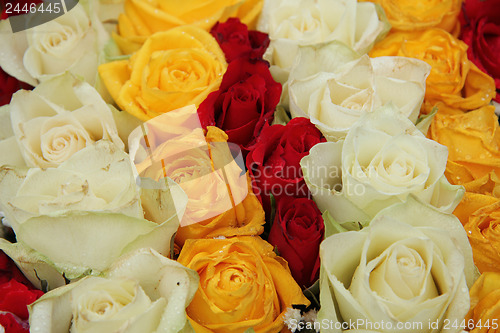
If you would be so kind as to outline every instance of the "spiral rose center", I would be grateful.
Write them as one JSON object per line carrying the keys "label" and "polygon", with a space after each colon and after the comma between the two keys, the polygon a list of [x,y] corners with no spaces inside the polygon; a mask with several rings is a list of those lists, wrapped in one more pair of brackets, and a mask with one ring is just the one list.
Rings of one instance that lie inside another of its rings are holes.
{"label": "spiral rose center", "polygon": [[276,23],[277,28],[271,31],[272,38],[285,38],[295,40],[299,40],[304,38],[304,35],[311,37],[315,40],[319,41],[322,36],[322,31],[321,16],[317,8],[308,9],[297,15],[297,8],[289,7],[283,7],[272,16]]}
{"label": "spiral rose center", "polygon": [[41,151],[45,160],[54,162],[59,164],[65,161],[76,152],[84,148],[90,143],[95,141],[89,133],[82,128],[76,127],[71,124],[60,124],[61,126],[51,128],[41,135]]}
{"label": "spiral rose center", "polygon": [[395,297],[406,300],[410,300],[421,295],[425,295],[427,299],[439,295],[425,261],[417,250],[411,247],[401,244],[396,245],[387,252],[385,260],[382,260],[371,273],[369,279],[371,289],[381,296],[389,300],[394,300]]}
{"label": "spiral rose center", "polygon": [[73,30],[69,27],[65,26],[60,33],[53,33],[48,35],[50,36],[47,36],[47,40],[45,45],[44,46],[44,51],[45,51],[49,48],[57,47],[60,44],[66,41],[70,38],[73,33]]}
{"label": "spiral rose center", "polygon": [[187,50],[170,50],[168,51],[158,51],[153,53],[149,66],[149,74],[147,80],[148,87],[168,92],[171,91],[188,91],[197,86],[209,83],[214,77],[209,64],[206,58],[210,54],[195,50],[185,51]]}
{"label": "spiral rose center", "polygon": [[[73,306],[74,320],[74,325],[81,324],[82,321],[99,321],[110,318],[120,312],[124,307],[133,302],[136,296],[135,289],[135,284],[130,281],[124,281],[116,283],[106,281],[106,282],[97,284],[93,289],[76,297],[76,301]],[[99,291],[98,287],[102,287]]]}

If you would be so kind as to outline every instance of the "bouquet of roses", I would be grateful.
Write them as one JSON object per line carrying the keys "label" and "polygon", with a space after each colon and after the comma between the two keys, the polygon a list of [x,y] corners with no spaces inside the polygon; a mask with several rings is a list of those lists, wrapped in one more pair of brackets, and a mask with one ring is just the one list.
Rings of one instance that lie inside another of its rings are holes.
{"label": "bouquet of roses", "polygon": [[500,88],[500,0],[389,1],[323,0],[112,0],[51,1],[17,0],[4,3],[0,28],[0,209],[3,224],[0,296],[0,326],[6,332],[337,332],[500,332],[500,130],[495,108]]}

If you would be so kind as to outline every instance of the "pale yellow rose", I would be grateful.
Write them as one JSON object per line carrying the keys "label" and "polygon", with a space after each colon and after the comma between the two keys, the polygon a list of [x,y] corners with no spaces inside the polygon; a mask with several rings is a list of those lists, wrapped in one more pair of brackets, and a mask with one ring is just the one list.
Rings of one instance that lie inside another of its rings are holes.
{"label": "pale yellow rose", "polygon": [[420,59],[428,63],[432,68],[426,82],[426,93],[422,112],[429,113],[434,106],[438,106],[440,113],[459,113],[479,108],[488,105],[495,95],[495,84],[492,78],[477,68],[467,57],[467,45],[444,30],[436,28],[432,28],[422,31],[400,31],[392,32],[383,40],[375,45],[370,53],[371,57],[388,56],[402,56]]}
{"label": "pale yellow rose", "polygon": [[329,141],[336,141],[345,137],[349,130],[361,116],[389,103],[393,103],[399,113],[410,119],[414,124],[417,120],[425,92],[425,82],[430,70],[430,66],[419,60],[403,57],[391,57],[369,58],[366,54],[360,57],[346,46],[337,42],[332,42],[316,46],[300,46],[298,60],[292,68],[289,79],[290,110],[292,117],[307,117],[312,121]]}
{"label": "pale yellow rose", "polygon": [[[25,169],[6,167],[0,167],[0,210],[4,212],[16,235],[18,243],[12,244],[3,241],[0,245],[24,264],[24,269],[31,268],[30,276],[38,276],[36,272],[40,263],[44,262],[54,267],[67,278],[71,280],[89,274],[97,275],[106,269],[118,256],[140,247],[151,247],[166,256],[170,250],[170,241],[178,226],[178,219],[182,219],[170,201],[164,200],[157,211],[151,212],[141,205],[140,193],[136,187],[136,183],[129,157],[109,142],[102,140],[100,142],[81,150],[56,168],[37,168]],[[164,191],[182,201],[182,191],[176,190],[174,182]],[[144,219],[143,207],[151,220]]]}
{"label": "pale yellow rose", "polygon": [[[457,218],[450,214],[441,213],[411,197],[407,202],[394,205],[378,213],[367,227],[359,231],[351,231],[334,234],[323,241],[320,247],[321,266],[320,281],[320,296],[321,308],[318,315],[319,322],[326,320],[336,322],[321,332],[343,332],[337,328],[342,323],[357,323],[352,332],[461,332],[461,327],[444,328],[447,321],[461,323],[469,308],[469,295],[468,290],[478,276],[473,263],[471,248],[468,242],[466,233]],[[434,328],[430,323],[437,323]]]}
{"label": "pale yellow rose", "polygon": [[88,13],[80,3],[63,15],[48,22],[14,34],[10,29],[8,20],[0,20],[0,41],[2,48],[0,55],[0,65],[6,72],[20,80],[35,86],[40,82],[63,74],[67,71],[81,77],[87,82],[93,85],[97,82],[98,76],[96,71],[99,63],[99,57],[109,37],[101,23],[95,18],[94,13]]}
{"label": "pale yellow rose", "polygon": [[381,210],[396,203],[403,202],[411,195],[443,212],[451,213],[459,203],[465,191],[461,186],[451,185],[444,176],[446,166],[447,148],[432,140],[426,138],[409,119],[394,111],[390,105],[365,114],[351,129],[343,141],[320,143],[311,148],[309,155],[301,159],[301,165],[305,180],[320,211],[328,210],[335,220],[340,223],[351,222],[367,223]]}
{"label": "pale yellow rose", "polygon": [[24,165],[41,168],[56,167],[67,160],[78,151],[101,140],[111,141],[119,150],[124,150],[124,144],[121,139],[113,115],[114,111],[101,97],[99,93],[86,82],[82,82],[69,75],[65,75],[43,82],[32,91],[24,90],[19,91],[13,95],[10,105],[6,106],[3,110],[6,122],[10,119],[13,135],[0,142],[0,165]]}
{"label": "pale yellow rose", "polygon": [[187,321],[185,309],[194,295],[199,279],[195,272],[172,260],[168,259],[151,249],[144,248],[122,257],[108,270],[104,273],[104,277],[87,277],[63,287],[50,291],[30,306],[30,331],[35,332],[68,333],[66,332],[79,333],[87,332],[98,333],[121,332],[135,333],[172,332],[194,332]]}
{"label": "pale yellow rose", "polygon": [[271,65],[270,69],[274,79],[284,85],[284,95],[286,96],[286,84],[291,67],[294,63],[301,45],[314,45],[335,40],[343,43],[358,53],[363,54],[369,51],[377,40],[383,38],[390,28],[384,13],[380,7],[371,3],[359,3],[355,0],[267,0],[265,4],[257,27],[261,31],[268,33],[271,41],[264,57]]}

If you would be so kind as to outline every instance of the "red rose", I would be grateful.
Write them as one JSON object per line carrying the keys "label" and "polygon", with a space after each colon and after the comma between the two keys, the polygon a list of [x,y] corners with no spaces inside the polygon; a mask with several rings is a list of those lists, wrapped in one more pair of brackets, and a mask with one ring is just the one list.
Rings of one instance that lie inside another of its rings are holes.
{"label": "red rose", "polygon": [[4,313],[0,314],[0,324],[4,328],[5,332],[6,333],[29,333],[29,326],[27,322],[20,319],[15,316],[11,313]]}
{"label": "red rose", "polygon": [[42,291],[30,288],[24,284],[13,279],[8,282],[0,285],[0,311],[4,311],[9,312],[24,320],[27,320],[29,315],[27,306],[39,298],[43,293]]}
{"label": "red rose", "polygon": [[281,89],[281,84],[275,82],[269,71],[268,63],[263,60],[251,60],[239,58],[229,64],[218,91],[212,92],[199,106],[198,112],[202,126],[216,126],[225,131],[228,136],[228,142],[238,143],[244,152],[248,145],[252,143],[259,134],[264,125],[272,123],[275,108],[280,99]]}
{"label": "red rose", "polygon": [[249,31],[246,25],[240,22],[239,18],[229,18],[226,22],[222,23],[218,22],[211,30],[210,32],[218,42],[221,48],[224,52],[228,63],[239,57],[252,58],[262,58],[262,57],[270,42],[268,35],[258,31]]}
{"label": "red rose", "polygon": [[43,293],[42,291],[35,289],[19,270],[15,264],[2,252],[0,252],[0,323],[5,329],[6,333],[28,332],[28,317],[29,315],[27,306],[37,300]]}
{"label": "red rose", "polygon": [[286,126],[281,125],[265,126],[255,144],[251,148],[246,160],[246,164],[252,178],[253,190],[260,199],[268,217],[270,212],[270,195],[272,194],[278,204],[282,198],[299,197],[309,197],[310,193],[304,181],[300,164],[300,160],[309,153],[310,148],[316,144],[325,140],[319,130],[306,118],[297,117],[291,120]]}
{"label": "red rose", "polygon": [[462,26],[462,33],[461,38],[469,47],[467,51],[468,58],[484,72],[494,78],[497,91],[495,101],[500,102],[500,6],[500,0],[467,0],[464,3],[460,19]]}
{"label": "red rose", "polygon": [[12,96],[15,92],[21,89],[32,89],[32,87],[25,83],[19,81],[15,78],[10,76],[6,73],[0,67],[0,106],[7,104],[9,104]]}
{"label": "red rose", "polygon": [[321,213],[313,200],[305,198],[293,198],[295,199],[282,200],[278,203],[275,219],[269,235],[268,242],[276,246],[280,254],[288,263],[293,277],[301,287],[306,288],[310,286],[318,279],[320,263],[319,256],[319,247],[324,235],[324,222]]}

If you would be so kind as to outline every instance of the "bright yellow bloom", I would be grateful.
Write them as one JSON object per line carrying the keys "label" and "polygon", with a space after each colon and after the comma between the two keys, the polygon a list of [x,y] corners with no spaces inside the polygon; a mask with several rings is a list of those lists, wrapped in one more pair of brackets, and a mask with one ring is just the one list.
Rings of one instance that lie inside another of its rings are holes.
{"label": "bright yellow bloom", "polygon": [[218,88],[227,67],[224,54],[217,42],[209,33],[202,29],[194,26],[184,26],[157,33],[148,38],[140,50],[127,60],[116,61],[104,64],[99,67],[99,73],[110,94],[121,109],[144,121],[148,120],[169,111],[193,104],[197,106],[206,98],[208,94]]}
{"label": "bright yellow bloom", "polygon": [[270,332],[279,332],[283,327],[283,314],[294,304],[306,304],[310,303],[304,296],[300,288],[291,276],[287,263],[273,252],[273,246],[259,237],[244,236],[225,239],[209,239],[187,240],[178,258],[178,262],[198,272],[200,276],[199,288],[187,309],[187,313],[193,327],[197,333],[220,332],[244,332],[253,327],[256,333]]}
{"label": "bright yellow bloom", "polygon": [[[486,272],[474,284],[470,291],[471,303],[471,309],[465,319],[467,323],[472,319],[477,326],[469,332],[475,333],[486,332],[491,333],[500,332],[500,273]],[[472,326],[467,325],[470,329]]]}
{"label": "bright yellow bloom", "polygon": [[181,1],[175,0],[125,0],[124,13],[119,16],[118,23],[118,34],[114,33],[113,37],[124,54],[130,54],[138,50],[148,37],[157,32],[168,30],[172,28],[184,25],[194,25],[208,31],[219,21],[224,21],[231,17],[239,17],[242,22],[247,24],[253,29],[263,6],[263,0],[185,0]]}
{"label": "bright yellow bloom", "polygon": [[408,31],[424,30],[435,27],[443,29],[457,36],[459,32],[460,26],[458,18],[461,8],[462,0],[361,0],[368,1],[380,4],[383,8],[391,25],[393,30]]}

